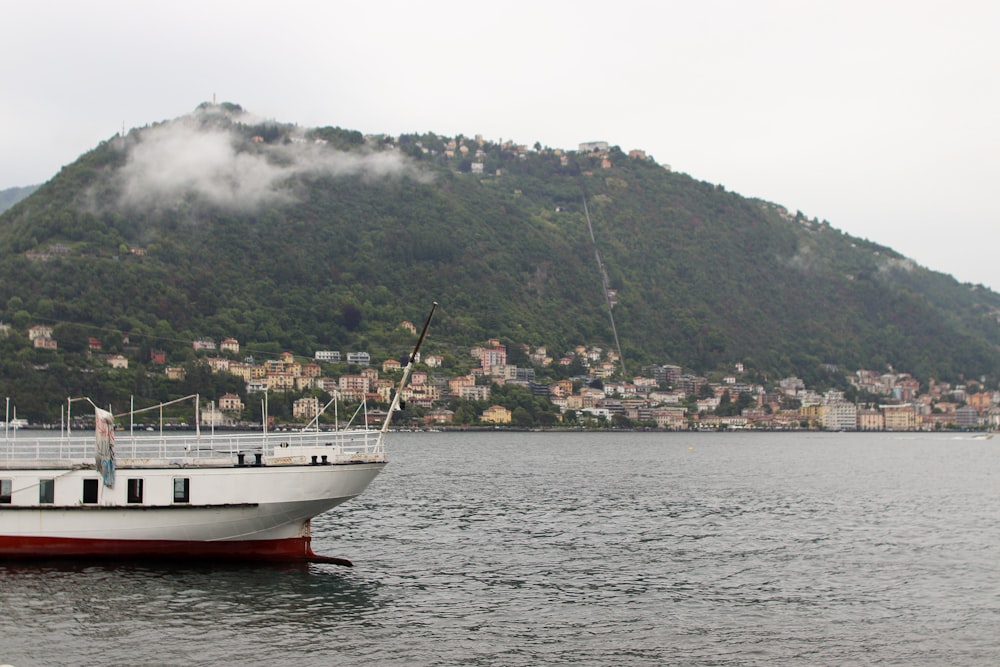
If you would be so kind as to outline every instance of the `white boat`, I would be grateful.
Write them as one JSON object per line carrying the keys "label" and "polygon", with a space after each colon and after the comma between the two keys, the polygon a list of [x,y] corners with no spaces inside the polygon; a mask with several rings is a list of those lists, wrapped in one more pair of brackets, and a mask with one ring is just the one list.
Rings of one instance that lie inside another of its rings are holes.
{"label": "white boat", "polygon": [[[276,433],[172,434],[119,436],[115,443],[112,414],[95,406],[95,432],[62,432],[56,437],[23,437],[23,433],[5,433],[0,458],[0,558],[72,557],[323,561],[351,565],[346,559],[317,556],[311,549],[310,519],[362,493],[387,463],[385,440],[393,410],[397,409],[401,392],[397,391],[381,429],[319,430]],[[399,383],[404,387],[433,313],[433,308]]]}

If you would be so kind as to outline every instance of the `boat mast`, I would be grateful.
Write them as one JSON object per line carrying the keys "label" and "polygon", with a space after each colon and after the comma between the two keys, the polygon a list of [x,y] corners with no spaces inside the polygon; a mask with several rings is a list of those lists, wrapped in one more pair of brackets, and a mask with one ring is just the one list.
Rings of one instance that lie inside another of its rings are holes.
{"label": "boat mast", "polygon": [[428,330],[431,320],[438,304],[435,300],[432,304],[430,312],[427,317],[417,342],[409,357],[408,361],[404,369],[403,374],[384,421],[381,430],[383,436],[388,430],[391,420],[393,412],[398,409],[401,399],[401,393],[407,382],[414,362]]}

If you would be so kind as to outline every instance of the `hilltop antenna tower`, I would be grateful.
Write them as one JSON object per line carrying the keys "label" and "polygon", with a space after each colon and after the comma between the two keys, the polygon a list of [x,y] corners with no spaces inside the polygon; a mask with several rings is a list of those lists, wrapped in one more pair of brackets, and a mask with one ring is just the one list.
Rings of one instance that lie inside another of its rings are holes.
{"label": "hilltop antenna tower", "polygon": [[583,206],[599,272],[601,276],[603,290],[608,313],[616,347],[621,365],[621,370],[624,378],[626,375],[626,369],[624,357],[622,351],[616,326],[613,316],[613,306],[609,284],[609,280],[597,246],[590,215],[586,202],[586,195],[583,198]]}

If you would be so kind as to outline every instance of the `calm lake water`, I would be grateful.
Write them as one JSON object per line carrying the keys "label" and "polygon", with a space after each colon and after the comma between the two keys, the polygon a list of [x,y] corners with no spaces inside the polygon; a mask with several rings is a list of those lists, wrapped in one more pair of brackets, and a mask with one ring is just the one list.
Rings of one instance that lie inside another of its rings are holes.
{"label": "calm lake water", "polygon": [[960,435],[871,434],[574,434],[394,434],[389,445],[392,462],[363,496],[314,521],[315,552],[351,558],[354,569],[323,565],[292,567],[0,564],[0,661],[20,667],[67,665],[866,665],[997,665],[1000,657],[1000,439],[980,440]]}

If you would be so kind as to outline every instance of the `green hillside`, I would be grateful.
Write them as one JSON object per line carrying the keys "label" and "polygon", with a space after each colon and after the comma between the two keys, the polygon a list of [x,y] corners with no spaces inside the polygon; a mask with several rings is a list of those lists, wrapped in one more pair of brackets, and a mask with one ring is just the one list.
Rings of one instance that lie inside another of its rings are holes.
{"label": "green hillside", "polygon": [[39,187],[36,185],[30,185],[32,186],[16,187],[0,190],[0,213],[7,210],[19,201],[25,198],[35,191]]}
{"label": "green hillside", "polygon": [[[677,364],[705,374],[739,361],[761,377],[820,377],[834,364],[843,370],[891,367],[927,379],[1000,378],[1000,295],[914,265],[890,249],[843,234],[826,223],[789,214],[779,205],[743,197],[612,147],[606,154],[534,149],[431,134],[367,138],[353,131],[248,121],[236,105],[205,105],[183,118],[138,129],[100,144],[0,217],[0,319],[19,333],[38,323],[57,326],[60,352],[83,352],[89,337],[100,337],[105,352],[124,351],[139,359],[155,348],[175,359],[189,358],[192,338],[235,336],[252,355],[289,350],[304,356],[321,349],[370,351],[374,360],[400,356],[412,340],[398,326],[402,319],[420,323],[431,300],[442,304],[425,352],[444,354],[448,365],[468,366],[467,348],[494,336],[509,345],[545,346],[555,356],[579,344],[612,347],[614,340],[583,203],[587,203],[597,247],[616,297],[614,316],[629,373],[649,364]],[[8,342],[0,357],[6,378],[56,358],[47,351],[26,350]]]}

